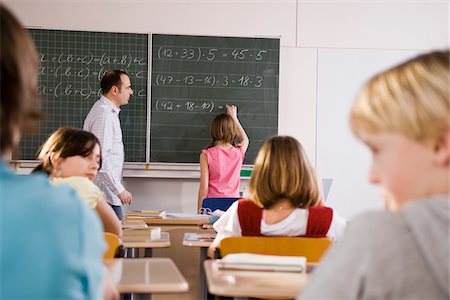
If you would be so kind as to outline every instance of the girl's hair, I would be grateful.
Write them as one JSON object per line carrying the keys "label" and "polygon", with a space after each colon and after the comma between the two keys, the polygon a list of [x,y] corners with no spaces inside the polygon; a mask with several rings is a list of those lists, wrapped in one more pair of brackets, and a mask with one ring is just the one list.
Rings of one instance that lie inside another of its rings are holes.
{"label": "girl's hair", "polygon": [[[60,128],[54,132],[41,147],[37,158],[43,162],[35,168],[32,172],[41,171],[50,175],[54,167],[51,162],[52,155],[56,155],[61,158],[66,158],[74,156],[81,156],[86,157],[90,155],[97,144],[100,148],[100,143],[97,137],[92,133],[80,129],[70,128]],[[99,170],[101,167],[102,161],[101,154],[100,155]]]}
{"label": "girl's hair", "polygon": [[315,173],[308,160],[304,150],[300,143],[295,138],[288,136],[275,136],[265,141],[256,158],[253,172],[249,182],[249,190],[255,203],[267,209],[270,208],[282,199],[288,199],[294,207],[304,208],[318,205],[319,201],[319,191],[316,178]]}
{"label": "girl's hair", "polygon": [[218,141],[222,141],[226,143],[234,143],[238,135],[238,130],[235,123],[233,119],[230,115],[224,113],[216,116],[213,120],[210,129],[210,134],[212,138],[212,141],[208,148],[212,147],[216,145]]}
{"label": "girl's hair", "polygon": [[450,82],[449,61],[450,52],[446,51],[436,51],[416,57],[377,75],[367,82],[358,95],[352,109],[350,119],[352,129],[355,135],[363,139],[365,134],[370,134],[382,131],[393,131],[404,135],[419,142],[427,138],[438,138],[443,129],[448,128],[450,124],[450,117],[449,86]]}

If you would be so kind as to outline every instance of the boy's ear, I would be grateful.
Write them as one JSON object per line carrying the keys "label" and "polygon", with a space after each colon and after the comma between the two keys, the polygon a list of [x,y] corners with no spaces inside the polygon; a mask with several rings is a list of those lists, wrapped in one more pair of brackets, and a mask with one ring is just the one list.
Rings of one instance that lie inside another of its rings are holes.
{"label": "boy's ear", "polygon": [[443,164],[449,166],[450,164],[450,127],[449,127],[442,131],[442,135],[440,137],[436,142],[435,147],[435,161],[440,164]]}

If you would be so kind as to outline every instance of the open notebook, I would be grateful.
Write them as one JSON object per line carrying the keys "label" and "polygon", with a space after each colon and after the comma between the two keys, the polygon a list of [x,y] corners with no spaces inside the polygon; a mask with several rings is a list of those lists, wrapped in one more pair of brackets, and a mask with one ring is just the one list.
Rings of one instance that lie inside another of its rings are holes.
{"label": "open notebook", "polygon": [[217,261],[220,269],[261,271],[269,271],[292,272],[304,272],[306,269],[306,257],[300,256],[284,256],[268,255],[244,253],[238,253],[234,254],[229,254]]}

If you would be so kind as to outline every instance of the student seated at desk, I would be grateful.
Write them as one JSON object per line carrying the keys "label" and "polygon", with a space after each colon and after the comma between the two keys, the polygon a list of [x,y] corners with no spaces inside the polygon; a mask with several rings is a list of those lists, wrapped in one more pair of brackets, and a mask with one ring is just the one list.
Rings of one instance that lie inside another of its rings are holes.
{"label": "student seated at desk", "polygon": [[380,185],[380,193],[384,198],[387,211],[371,212],[360,215],[351,222],[342,240],[327,253],[298,299],[450,299],[449,288],[449,262],[450,142],[450,51],[434,52],[419,56],[375,76],[365,85],[354,103],[351,113],[351,124],[353,132],[369,147],[372,154],[372,165],[369,175],[370,182]]}
{"label": "student seated at desk", "polygon": [[105,247],[98,217],[67,187],[52,187],[46,177],[39,175],[16,175],[8,166],[12,153],[16,148],[25,129],[36,128],[40,113],[37,111],[38,55],[31,37],[15,17],[4,5],[0,3],[0,96],[0,189],[1,193],[0,222],[0,299],[103,299],[118,299],[118,292],[111,286],[107,285],[104,292],[105,273],[102,261],[103,252]]}
{"label": "student seated at desk", "polygon": [[255,160],[255,165],[248,185],[252,199],[243,199],[236,201],[214,225],[217,235],[209,250],[208,254],[211,258],[223,238],[233,236],[292,236],[327,237],[336,241],[343,233],[347,222],[330,208],[323,206],[319,194],[319,190],[315,173],[308,160],[302,146],[295,138],[287,136],[275,136],[266,141],[259,152]]}
{"label": "student seated at desk", "polygon": [[58,128],[41,147],[38,158],[42,163],[36,167],[34,171],[42,171],[49,175],[53,184],[58,185],[67,184],[76,190],[81,199],[85,200],[91,208],[95,208],[104,226],[104,231],[114,233],[120,237],[122,233],[121,223],[113,210],[104,199],[101,190],[92,182],[101,166],[102,161],[99,141],[96,136],[89,132],[80,129],[70,128]]}

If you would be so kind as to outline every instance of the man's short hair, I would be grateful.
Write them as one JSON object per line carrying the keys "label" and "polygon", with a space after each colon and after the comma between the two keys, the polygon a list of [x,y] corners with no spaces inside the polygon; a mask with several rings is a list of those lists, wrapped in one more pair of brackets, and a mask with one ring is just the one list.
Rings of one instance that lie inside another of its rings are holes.
{"label": "man's short hair", "polygon": [[113,86],[117,86],[120,89],[122,83],[121,79],[121,75],[128,75],[125,71],[119,70],[110,70],[105,73],[105,74],[102,79],[100,84],[101,86],[102,94],[105,95],[110,91]]}

